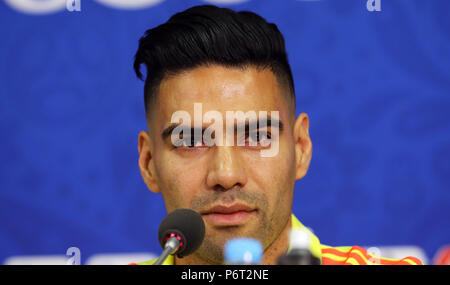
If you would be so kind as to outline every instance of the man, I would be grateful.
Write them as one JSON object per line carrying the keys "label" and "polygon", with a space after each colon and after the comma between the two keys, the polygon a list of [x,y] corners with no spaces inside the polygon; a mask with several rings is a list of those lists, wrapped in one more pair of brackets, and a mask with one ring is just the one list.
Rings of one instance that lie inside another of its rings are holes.
{"label": "man", "polygon": [[[147,71],[144,90],[145,103],[149,132],[142,131],[138,137],[139,165],[143,179],[150,190],[163,195],[167,213],[179,208],[190,208],[201,214],[206,226],[206,236],[200,248],[193,254],[182,258],[170,257],[165,264],[224,264],[223,255],[224,244],[232,238],[247,237],[259,240],[264,248],[263,264],[276,264],[278,258],[289,249],[289,233],[292,228],[304,228],[291,212],[295,182],[306,175],[312,155],[312,145],[309,135],[309,118],[304,112],[295,119],[295,95],[293,79],[285,48],[284,39],[277,27],[252,12],[238,12],[213,6],[196,6],[173,16],[165,23],[148,31],[140,40],[134,63],[136,74],[142,79],[141,64],[145,64]],[[319,239],[313,235],[312,252],[321,259],[322,264],[421,264],[416,258],[410,257],[400,260],[388,260],[372,256],[360,247],[333,248],[320,244]],[[244,128],[240,130],[238,120],[228,120],[230,112],[245,114],[266,114],[262,117],[244,117]],[[277,148],[268,155],[261,155],[275,144]],[[214,119],[202,119],[203,114],[213,114]],[[188,116],[181,120],[173,118],[180,113]],[[205,141],[207,130],[213,143]],[[198,124],[193,126],[190,118]],[[225,116],[227,124],[223,124]]]}

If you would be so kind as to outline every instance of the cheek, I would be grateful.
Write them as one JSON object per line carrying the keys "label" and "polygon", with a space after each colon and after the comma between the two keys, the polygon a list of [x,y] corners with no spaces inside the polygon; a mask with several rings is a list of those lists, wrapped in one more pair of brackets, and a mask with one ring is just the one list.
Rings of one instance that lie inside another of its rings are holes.
{"label": "cheek", "polygon": [[186,163],[169,153],[159,155],[156,159],[157,169],[158,183],[166,205],[168,212],[180,208],[189,208],[192,200],[202,188],[204,176],[203,173],[204,171],[201,165],[194,166]]}
{"label": "cheek", "polygon": [[269,207],[273,210],[274,208],[288,206],[292,199],[293,189],[295,181],[295,157],[293,148],[280,141],[280,147],[279,152],[276,156],[268,158],[264,158],[257,154],[248,154],[246,159],[248,172],[257,188],[261,190],[268,201]]}
{"label": "cheek", "polygon": [[247,161],[247,167],[251,173],[255,174],[259,179],[268,181],[273,183],[278,181],[284,183],[287,181],[295,181],[295,149],[293,144],[289,144],[286,140],[280,140],[279,151],[274,157],[262,157],[260,152],[256,151],[246,152],[246,159],[243,161]]}

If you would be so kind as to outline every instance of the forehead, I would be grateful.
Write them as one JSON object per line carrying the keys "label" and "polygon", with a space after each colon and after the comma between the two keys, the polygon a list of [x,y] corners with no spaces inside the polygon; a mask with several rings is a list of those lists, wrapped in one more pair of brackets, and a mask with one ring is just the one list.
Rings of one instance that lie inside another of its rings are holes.
{"label": "forehead", "polygon": [[200,67],[165,79],[161,82],[158,96],[155,104],[158,110],[154,114],[158,116],[157,121],[161,128],[170,121],[171,117],[174,112],[183,110],[189,112],[193,117],[194,109],[194,103],[202,103],[202,109],[203,113],[208,111],[215,110],[220,112],[225,115],[225,111],[280,111],[280,119],[287,115],[286,101],[282,99],[284,97],[274,74],[268,69],[258,69],[254,67],[238,68],[230,68],[216,65]]}

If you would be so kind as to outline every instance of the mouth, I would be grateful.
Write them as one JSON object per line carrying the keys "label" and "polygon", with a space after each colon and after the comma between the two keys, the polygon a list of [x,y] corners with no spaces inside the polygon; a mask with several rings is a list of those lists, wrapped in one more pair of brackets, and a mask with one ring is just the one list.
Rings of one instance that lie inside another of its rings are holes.
{"label": "mouth", "polygon": [[234,204],[230,205],[218,205],[200,213],[204,220],[216,226],[236,226],[244,224],[254,215],[257,213],[257,209],[248,206],[243,204]]}

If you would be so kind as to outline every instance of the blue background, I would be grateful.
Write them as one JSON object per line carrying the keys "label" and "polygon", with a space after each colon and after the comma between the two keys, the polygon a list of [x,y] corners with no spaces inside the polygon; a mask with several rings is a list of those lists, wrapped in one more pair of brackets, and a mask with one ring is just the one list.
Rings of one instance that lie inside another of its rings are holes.
{"label": "blue background", "polygon": [[[307,177],[297,182],[293,211],[302,222],[313,229],[323,243],[330,245],[419,245],[431,259],[439,247],[450,242],[450,1],[382,0],[382,12],[367,12],[365,0],[279,1],[250,0],[245,3],[227,6],[239,10],[251,10],[276,23],[284,35],[295,79],[298,112],[310,114],[310,132],[313,143],[313,157]],[[82,1],[81,12],[62,11],[46,15],[24,15],[0,1],[0,262],[11,255],[64,254],[71,245],[81,248],[82,260],[95,253],[148,251],[158,253],[157,228],[166,211],[161,196],[148,191],[140,176],[138,167],[137,136],[139,131],[146,128],[143,100],[143,83],[135,78],[132,63],[138,40],[145,30],[164,22],[174,13],[206,1],[167,0],[152,7],[136,10],[119,10],[91,1]]]}

